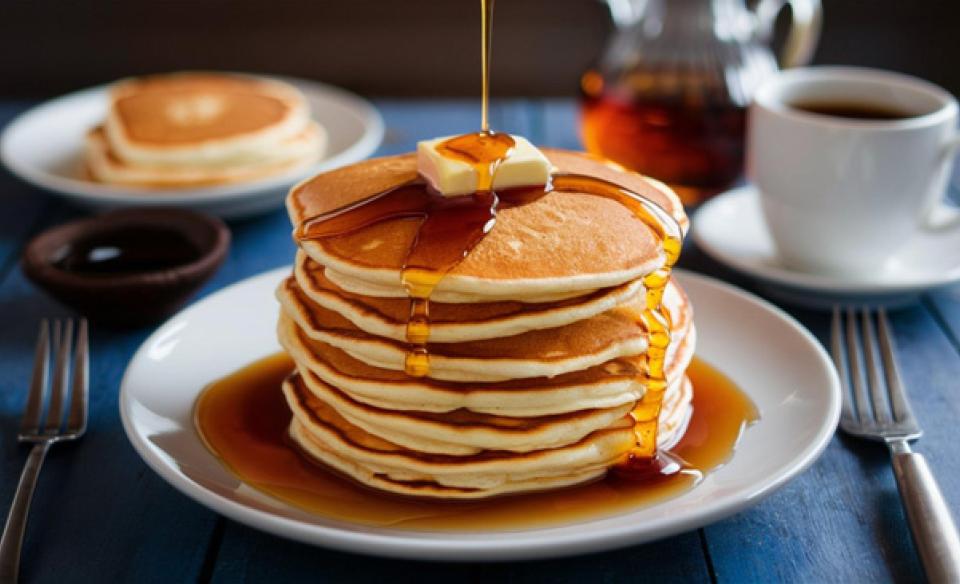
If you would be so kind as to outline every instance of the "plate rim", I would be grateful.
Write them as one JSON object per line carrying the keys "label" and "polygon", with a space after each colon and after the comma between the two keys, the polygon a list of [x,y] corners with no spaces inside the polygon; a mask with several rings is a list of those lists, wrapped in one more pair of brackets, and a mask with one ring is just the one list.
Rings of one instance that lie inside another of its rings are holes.
{"label": "plate rim", "polygon": [[[791,464],[778,474],[764,479],[747,495],[710,505],[707,510],[689,514],[680,520],[665,518],[645,523],[641,528],[630,526],[608,528],[594,534],[574,533],[558,535],[549,532],[564,526],[495,532],[497,536],[481,539],[458,539],[455,532],[412,532],[406,535],[350,531],[331,526],[314,525],[251,508],[214,492],[194,482],[163,460],[135,429],[132,419],[129,379],[133,366],[157,339],[179,321],[188,319],[193,311],[202,310],[204,303],[215,302],[238,286],[251,283],[255,280],[279,280],[290,271],[288,265],[245,278],[198,301],[171,318],[146,338],[131,358],[121,380],[119,402],[120,415],[125,434],[137,453],[148,466],[169,484],[192,500],[228,518],[281,537],[340,551],[395,558],[450,561],[502,561],[570,556],[624,547],[661,539],[707,525],[751,507],[780,489],[788,482],[806,470],[818,459],[832,439],[840,416],[840,382],[832,361],[823,346],[802,324],[780,308],[746,291],[711,277],[683,270],[675,271],[681,282],[689,281],[730,294],[768,313],[788,326],[806,342],[823,366],[831,381],[828,391],[828,413],[813,439],[795,456]],[[518,541],[512,537],[541,533],[544,537]]]}
{"label": "plate rim", "polygon": [[12,153],[12,140],[20,126],[48,110],[64,107],[64,102],[81,101],[105,94],[113,83],[108,83],[81,89],[43,101],[21,112],[6,124],[0,133],[0,163],[12,174],[22,181],[55,195],[94,204],[138,204],[172,206],[187,204],[191,206],[241,201],[262,196],[266,193],[281,188],[285,188],[310,175],[367,158],[379,148],[385,136],[385,123],[381,114],[372,102],[359,95],[337,86],[314,80],[285,76],[227,71],[215,71],[219,73],[277,80],[292,84],[304,90],[309,102],[311,93],[321,94],[350,106],[366,129],[360,139],[341,152],[307,167],[256,181],[204,187],[177,189],[156,189],[133,186],[109,185],[54,175],[28,164],[20,164]]}
{"label": "plate rim", "polygon": [[951,270],[931,275],[929,279],[923,282],[869,281],[843,280],[833,276],[801,272],[777,266],[763,266],[743,259],[739,256],[726,251],[703,236],[697,225],[703,223],[702,216],[707,216],[722,204],[731,204],[730,200],[758,198],[756,185],[745,184],[720,193],[704,203],[696,211],[691,219],[693,240],[700,249],[714,260],[742,274],[763,282],[797,290],[853,296],[857,295],[878,297],[911,294],[947,287],[960,282],[960,265]]}

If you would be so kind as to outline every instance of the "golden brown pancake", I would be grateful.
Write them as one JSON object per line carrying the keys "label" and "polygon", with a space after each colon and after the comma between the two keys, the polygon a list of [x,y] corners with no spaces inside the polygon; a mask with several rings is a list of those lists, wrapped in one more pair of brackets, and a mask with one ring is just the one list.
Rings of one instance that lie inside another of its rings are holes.
{"label": "golden brown pancake", "polygon": [[[487,383],[460,383],[410,377],[401,371],[373,367],[328,344],[311,339],[288,317],[281,315],[277,333],[281,344],[298,364],[357,400],[380,408],[400,411],[415,410],[441,413],[461,409],[484,413],[521,417],[533,417],[588,409],[607,408],[634,402],[643,396],[645,389],[633,372],[642,370],[644,356],[636,356],[553,377],[544,377]],[[681,376],[692,359],[696,336],[690,321],[674,331],[674,342],[667,358],[667,377],[672,380]]]}
{"label": "golden brown pancake", "polygon": [[129,163],[121,159],[112,151],[102,127],[95,128],[89,132],[86,141],[86,168],[91,178],[104,183],[132,185],[143,187],[168,188],[210,186],[254,181],[296,170],[314,163],[325,139],[318,126],[312,125],[282,144],[276,145],[272,156],[265,156],[254,162],[239,164],[230,164],[219,167],[209,166],[155,166]]}
{"label": "golden brown pancake", "polygon": [[[659,239],[631,211],[616,201],[582,193],[553,192],[532,203],[499,210],[496,227],[459,264],[448,273],[436,288],[438,302],[446,291],[524,301],[540,295],[574,291],[582,293],[627,282],[656,269],[663,261]],[[400,271],[418,229],[418,221],[400,219],[383,222],[335,239],[300,242],[303,249],[315,260],[327,267],[329,277],[340,285],[343,280],[334,278],[332,272],[376,286],[400,288]],[[294,226],[309,218],[368,197],[416,177],[416,157],[411,154],[376,159],[324,173],[293,188],[286,204]],[[656,202],[670,212],[682,225],[687,225],[682,206],[669,189],[637,174],[621,172],[584,154],[544,148],[545,154],[561,172],[577,172],[605,178]]]}
{"label": "golden brown pancake", "polygon": [[[633,300],[644,292],[643,281],[635,280],[621,285],[596,291],[585,295],[553,302],[535,303],[516,302],[458,303],[432,302],[430,308],[430,340],[434,342],[460,342],[510,336],[538,329],[558,327],[596,315]],[[323,268],[303,252],[299,251],[293,273],[300,288],[312,301],[325,308],[336,312],[367,333],[402,341],[406,339],[406,326],[411,310],[411,300],[407,298],[367,296],[346,291],[328,279]]]}
{"label": "golden brown pancake", "polygon": [[[457,343],[429,343],[430,378],[457,381],[493,381],[523,377],[552,376],[587,368],[620,357],[642,354],[647,348],[646,332],[639,319],[640,307],[636,301],[615,308],[604,313],[559,328],[536,330],[514,336]],[[298,323],[310,337],[333,345],[374,366],[402,370],[407,349],[406,343],[369,335],[335,312],[320,307],[304,295],[291,277],[278,288],[277,294],[286,313]]]}
{"label": "golden brown pancake", "polygon": [[587,434],[607,427],[629,413],[634,405],[629,402],[612,408],[586,409],[559,414],[529,417],[504,416],[479,413],[461,409],[441,413],[411,410],[397,411],[375,407],[357,400],[326,383],[305,367],[298,367],[299,374],[312,395],[336,410],[343,417],[364,430],[399,445],[426,453],[458,455],[470,455],[486,450],[502,450],[514,452],[526,452],[560,447],[578,441]]}
{"label": "golden brown pancake", "polygon": [[299,376],[292,376],[284,385],[284,391],[295,417],[291,427],[291,436],[307,453],[364,484],[402,494],[456,498],[476,498],[511,492],[549,488],[582,482],[603,474],[608,466],[620,457],[633,441],[632,424],[625,417],[609,428],[592,433],[576,443],[560,448],[523,453],[488,451],[466,456],[428,454],[405,448],[373,435],[350,423],[335,410],[306,390]]}
{"label": "golden brown pancake", "polygon": [[[468,455],[431,454],[401,446],[370,433],[351,423],[334,408],[314,396],[308,389],[299,375],[293,375],[285,382],[283,390],[294,415],[290,430],[291,437],[308,455],[365,485],[400,494],[429,497],[473,499],[505,494],[550,489],[581,483],[601,476],[633,446],[635,439],[632,420],[627,416],[566,446],[527,452],[488,450]],[[682,432],[687,419],[660,434],[666,440],[675,440]],[[680,381],[686,401],[680,399],[681,405],[689,402],[690,382],[685,378]]]}
{"label": "golden brown pancake", "polygon": [[257,78],[205,73],[185,73],[142,77],[120,83],[113,88],[113,115],[118,123],[117,127],[127,142],[151,148],[194,146],[199,143],[229,139],[256,134],[281,125],[295,115],[300,115],[304,106],[302,97],[285,85]]}
{"label": "golden brown pancake", "polygon": [[93,179],[108,183],[165,188],[192,187],[254,181],[287,173],[294,173],[316,162],[326,148],[326,131],[311,120],[306,99],[298,89],[286,83],[255,77],[213,73],[179,73],[127,79],[111,87],[109,109],[104,123],[91,131],[86,138],[86,166]]}

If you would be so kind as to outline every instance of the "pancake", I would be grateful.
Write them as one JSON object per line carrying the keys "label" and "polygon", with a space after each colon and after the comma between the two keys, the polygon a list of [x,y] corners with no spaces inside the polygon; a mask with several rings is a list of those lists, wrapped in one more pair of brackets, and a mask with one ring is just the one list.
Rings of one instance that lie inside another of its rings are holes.
{"label": "pancake", "polygon": [[[311,394],[298,375],[293,375],[284,383],[283,391],[294,415],[290,428],[290,436],[307,455],[367,486],[403,495],[465,499],[476,499],[504,494],[543,490],[572,485],[599,478],[633,446],[635,439],[632,420],[625,416],[604,429],[593,432],[575,443],[559,448],[521,453],[488,451],[466,456],[428,454],[402,447],[371,434],[351,424],[334,409]],[[672,434],[661,432],[662,440],[675,441],[683,429],[678,425]],[[689,381],[683,378],[680,394],[689,393]]]}
{"label": "pancake", "polygon": [[[291,426],[291,435],[298,445],[313,456],[367,485],[401,493],[421,482],[426,487],[433,483],[445,490],[452,488],[468,498],[522,490],[536,490],[583,481],[600,475],[632,445],[634,439],[631,421],[625,416],[616,426],[591,434],[578,442],[563,448],[523,453],[488,451],[469,456],[452,456],[422,453],[399,446],[370,434],[349,423],[333,409],[306,391],[299,376],[293,376],[284,385],[284,392],[294,414],[295,421]],[[395,482],[407,484],[407,488],[387,486]],[[374,475],[383,475],[383,480],[376,480]]]}
{"label": "pancake", "polygon": [[[564,301],[549,303],[492,302],[476,304],[432,302],[430,308],[430,341],[440,343],[488,339],[516,335],[533,330],[558,327],[597,315],[635,298],[645,290],[641,281],[635,280],[613,288],[605,289]],[[370,334],[399,341],[406,341],[406,328],[411,302],[409,298],[382,298],[366,296],[345,291],[325,277],[323,268],[302,252],[298,252],[294,272],[297,283],[305,295],[313,302],[344,317],[358,328]]]}
{"label": "pancake", "polygon": [[[570,192],[553,192],[531,203],[499,210],[496,227],[436,286],[432,299],[439,302],[473,302],[502,300],[541,301],[583,294],[632,281],[657,269],[665,261],[658,237],[625,207],[613,200]],[[326,268],[327,278],[345,289],[366,295],[405,296],[399,273],[418,229],[418,221],[399,219],[375,224],[351,234],[327,240],[300,241],[301,249]],[[286,203],[294,226],[309,218],[361,200],[417,177],[416,156],[412,154],[374,159],[319,175],[294,187]],[[688,222],[678,199],[666,186],[578,153],[546,149],[542,150],[560,172],[588,174],[614,182],[661,205],[685,229]]]}
{"label": "pancake", "polygon": [[114,85],[111,92],[111,107],[105,125],[105,131],[118,157],[133,164],[156,165],[198,165],[262,153],[274,144],[283,142],[302,132],[310,120],[309,109],[302,94],[289,84],[259,78],[216,73],[176,73],[149,76],[122,81]]}
{"label": "pancake", "polygon": [[[595,293],[597,290],[577,290],[561,292],[528,293],[522,297],[512,292],[499,295],[487,290],[485,295],[440,290],[431,293],[431,301],[445,303],[477,304],[499,302],[544,303],[561,301]],[[409,298],[403,288],[377,285],[345,274],[334,271],[327,267],[324,271],[324,276],[327,280],[345,291],[364,296],[375,298]]]}
{"label": "pancake", "polygon": [[312,395],[336,410],[338,414],[354,425],[372,434],[401,446],[425,453],[457,455],[470,455],[486,450],[525,452],[555,448],[575,442],[593,431],[605,428],[629,413],[634,405],[630,402],[613,408],[584,410],[553,415],[524,418],[477,413],[466,410],[455,410],[447,412],[393,411],[372,406],[358,401],[322,381],[305,367],[298,367],[298,371],[305,386]]}
{"label": "pancake", "polygon": [[[462,409],[474,412],[508,416],[527,417],[557,414],[589,409],[611,408],[634,402],[643,396],[644,387],[630,371],[641,370],[644,357],[640,356],[623,359],[624,363],[612,362],[550,378],[537,378],[505,381],[494,383],[456,383],[409,377],[404,372],[373,367],[326,343],[313,340],[305,335],[291,318],[282,313],[278,323],[278,337],[283,347],[298,364],[326,383],[335,387],[357,401],[379,408],[396,411],[414,410],[441,413]],[[690,314],[674,316],[673,341],[667,356],[667,379],[680,378],[693,357],[696,337]]]}
{"label": "pancake", "polygon": [[[515,336],[459,343],[429,343],[430,378],[449,381],[496,381],[544,376],[551,377],[589,368],[617,358],[644,354],[647,347],[646,333],[638,318],[643,306],[634,301],[590,318],[557,328],[532,331]],[[336,313],[322,308],[307,299],[293,279],[289,278],[278,287],[277,294],[285,313],[295,321],[309,338],[330,344],[371,366],[400,371],[404,370],[407,347],[405,343],[368,335]],[[671,285],[665,300],[673,313],[685,315],[682,305],[687,300]]]}
{"label": "pancake", "polygon": [[[467,480],[483,486],[445,484],[432,479],[427,475],[404,473],[405,479],[393,478],[397,467],[383,466],[358,462],[357,456],[369,452],[361,447],[347,443],[344,455],[327,446],[336,433],[326,431],[319,436],[312,435],[298,419],[294,419],[289,432],[292,439],[306,455],[368,487],[401,495],[428,498],[453,499],[481,499],[502,495],[547,490],[571,486],[600,478],[606,473],[606,465],[596,464],[561,474],[557,471],[546,477],[518,477],[504,471],[494,479],[480,475],[467,475]],[[624,426],[618,434],[605,431],[600,437],[604,446],[611,444],[625,444],[631,433],[626,426],[630,423],[624,420]],[[599,440],[590,440],[585,447],[573,451],[570,458],[575,458],[580,451],[592,449]],[[398,455],[391,461],[398,465],[406,462]],[[505,460],[501,466],[509,466],[511,461]],[[617,461],[616,457],[611,457],[610,463]]]}
{"label": "pancake", "polygon": [[134,165],[119,159],[111,149],[102,128],[96,128],[90,131],[86,138],[86,168],[94,179],[106,183],[168,188],[249,182],[304,168],[316,162],[326,142],[325,132],[315,124],[310,124],[304,131],[275,146],[269,154],[242,164],[232,162],[218,167],[211,165],[187,166]]}
{"label": "pancake", "polygon": [[92,130],[86,139],[86,166],[91,177],[102,182],[163,188],[200,186],[253,181],[303,168],[317,161],[326,147],[326,132],[311,120],[307,101],[298,89],[286,83],[256,77],[213,73],[177,73],[128,79],[117,83],[111,88],[109,110],[103,125]]}
{"label": "pancake", "polygon": [[[519,452],[557,448],[578,441],[587,434],[607,427],[629,413],[634,408],[635,400],[610,408],[583,409],[568,413],[527,417],[520,417],[478,413],[463,409],[444,412],[401,411],[379,408],[357,401],[323,381],[303,365],[298,365],[298,371],[305,387],[311,394],[333,408],[347,421],[373,435],[418,452],[454,455],[470,455],[486,450],[497,450]],[[684,421],[690,396],[685,396],[682,390],[683,378],[682,374],[672,380],[664,397],[664,415],[660,424],[671,430]],[[663,438],[669,437],[669,431]]]}

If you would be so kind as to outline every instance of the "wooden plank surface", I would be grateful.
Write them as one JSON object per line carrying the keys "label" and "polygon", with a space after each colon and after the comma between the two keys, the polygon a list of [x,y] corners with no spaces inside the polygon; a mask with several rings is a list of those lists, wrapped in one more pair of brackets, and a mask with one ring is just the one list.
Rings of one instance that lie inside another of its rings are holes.
{"label": "wooden plank surface", "polygon": [[[26,582],[90,582],[93,575],[106,581],[157,582],[193,578],[202,562],[215,515],[188,502],[145,466],[126,441],[118,418],[117,397],[120,377],[131,354],[142,341],[148,331],[113,332],[94,328],[92,336],[90,431],[79,443],[54,446],[46,462],[35,497],[24,550],[23,576]],[[4,315],[4,326],[0,327],[0,368],[5,372],[0,384],[0,438],[3,455],[3,472],[0,481],[0,498],[5,509],[12,496],[27,449],[15,442],[17,421],[22,407],[32,359],[32,345],[39,319],[72,314],[27,283],[19,269],[10,270],[0,285],[0,314]],[[57,204],[41,224],[57,223],[76,213]],[[164,572],[156,568],[170,558],[176,558]]]}
{"label": "wooden plank surface", "polygon": [[241,582],[295,582],[302,581],[368,583],[396,582],[400,583],[503,582],[610,583],[631,581],[642,576],[642,581],[657,582],[704,582],[710,579],[703,557],[701,543],[695,532],[646,545],[586,556],[539,561],[486,564],[464,563],[430,563],[366,557],[329,551],[283,540],[231,522],[228,526],[212,581],[218,584]]}
{"label": "wooden plank surface", "polygon": [[[292,543],[220,518],[174,491],[141,462],[124,438],[117,412],[117,389],[126,362],[148,332],[93,330],[91,433],[77,445],[55,448],[42,477],[28,534],[24,576],[32,582],[144,581],[347,581],[412,581],[489,580],[578,582],[644,579],[659,581],[913,581],[921,577],[883,450],[837,438],[811,470],[759,506],[707,528],[655,543],[603,554],[561,560],[489,565],[430,564],[358,557]],[[0,364],[5,374],[0,381],[0,509],[10,500],[25,453],[13,440],[29,371],[34,330],[40,317],[69,313],[27,283],[14,262],[27,236],[45,225],[57,223],[80,212],[1,175],[0,184]],[[960,453],[949,441],[960,412],[956,380],[960,378],[960,292],[946,290],[893,317],[905,378],[911,387],[917,413],[927,432],[917,449],[927,454],[954,508],[960,507]],[[200,295],[264,270],[290,262],[293,252],[288,221],[280,210],[260,218],[231,224],[234,240],[227,262]],[[417,138],[468,131],[478,125],[474,100],[430,102],[379,101],[389,129],[382,153],[409,151]],[[491,114],[494,128],[527,134],[537,143],[568,148],[578,147],[572,101],[499,101]],[[682,266],[717,275],[749,287],[748,282],[716,265],[693,248],[686,249]],[[826,332],[825,316],[796,310],[794,314],[823,339]],[[19,108],[0,105],[0,124]]]}
{"label": "wooden plank surface", "polygon": [[[179,494],[144,465],[127,441],[120,424],[117,399],[120,379],[131,356],[150,330],[112,331],[92,327],[90,431],[79,443],[54,447],[44,467],[29,524],[22,571],[25,582],[175,582],[195,580],[201,572],[218,516]],[[16,443],[15,434],[29,376],[37,324],[41,318],[72,314],[26,281],[15,262],[27,234],[85,213],[21,184],[5,173],[0,178],[0,264],[8,267],[0,276],[0,313],[4,319],[0,332],[0,426],[0,470],[0,509],[7,510],[27,451]],[[235,242],[224,265],[201,292],[201,296],[253,274],[287,263],[294,250],[285,213],[281,210],[261,218],[231,224]],[[20,107],[0,108],[0,116],[7,118]]]}
{"label": "wooden plank surface", "polygon": [[[918,580],[920,571],[900,502],[885,447],[841,437],[834,439],[821,459],[808,471],[761,505],[706,529],[710,552],[719,582],[813,581],[876,582]],[[894,313],[892,320],[899,349],[898,357],[917,417],[927,432],[915,448],[927,456],[953,509],[960,508],[960,453],[952,446],[953,430],[960,408],[954,380],[960,376],[960,356],[931,314],[920,306]],[[802,320],[824,341],[828,335],[828,317],[803,313]]]}

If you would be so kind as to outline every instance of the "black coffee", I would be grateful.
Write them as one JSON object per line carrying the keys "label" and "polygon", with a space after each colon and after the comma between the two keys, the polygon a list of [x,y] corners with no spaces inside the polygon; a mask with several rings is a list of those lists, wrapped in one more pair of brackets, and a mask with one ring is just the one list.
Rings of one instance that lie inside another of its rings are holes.
{"label": "black coffee", "polygon": [[853,119],[868,120],[895,120],[915,117],[915,113],[886,106],[868,103],[835,101],[810,101],[790,104],[795,109],[820,115]]}

